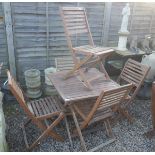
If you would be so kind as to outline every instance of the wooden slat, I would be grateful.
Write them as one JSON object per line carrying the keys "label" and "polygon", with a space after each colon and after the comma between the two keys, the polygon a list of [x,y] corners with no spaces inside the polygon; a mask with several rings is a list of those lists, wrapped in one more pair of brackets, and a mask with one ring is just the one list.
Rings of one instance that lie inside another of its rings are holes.
{"label": "wooden slat", "polygon": [[51,105],[51,103],[47,98],[47,96],[45,99],[47,106],[51,113],[55,112],[54,111]]}
{"label": "wooden slat", "polygon": [[66,19],[65,22],[68,23],[75,23],[73,22],[81,23],[85,23],[85,19],[83,18],[76,18],[72,19]]}
{"label": "wooden slat", "polygon": [[37,110],[35,105],[35,101],[31,102],[32,107],[34,112],[36,116],[40,116],[38,110]]}
{"label": "wooden slat", "polygon": [[37,110],[39,115],[38,116],[44,115],[45,114],[43,109],[40,104],[39,101],[35,100],[37,101],[34,101],[34,105],[36,109]]}
{"label": "wooden slat", "polygon": [[134,70],[130,70],[127,68],[125,68],[124,71],[127,75],[127,73],[130,74],[139,79],[140,77],[141,79],[143,75],[141,74],[137,74],[139,73],[132,71]]}
{"label": "wooden slat", "polygon": [[77,6],[76,10],[72,11],[74,10],[63,10],[63,7],[62,10],[64,14],[64,15],[69,14],[73,14],[84,13],[84,10],[79,10]]}
{"label": "wooden slat", "polygon": [[88,30],[86,29],[78,29],[76,30],[71,30],[68,32],[69,34],[70,35],[83,33],[88,33]]}
{"label": "wooden slat", "polygon": [[63,109],[65,107],[62,106],[63,102],[62,104],[60,96],[55,95],[54,97],[56,102],[56,104],[59,110]]}
{"label": "wooden slat", "polygon": [[84,8],[82,7],[62,7],[62,10],[65,11],[71,11],[72,10],[73,11],[82,10],[83,12]]}
{"label": "wooden slat", "polygon": [[49,98],[51,97],[47,98],[47,100],[51,103],[53,104],[50,105],[54,112],[58,111],[54,103],[53,98]]}
{"label": "wooden slat", "polygon": [[135,84],[133,85],[138,86],[139,82],[140,81],[135,81],[133,77],[132,79],[129,75],[124,75],[126,76],[121,76],[121,78],[130,83]]}
{"label": "wooden slat", "polygon": [[40,99],[39,101],[38,99],[39,104],[42,108],[43,112],[44,110],[44,115],[45,115],[50,113],[48,108],[46,104],[46,101],[44,99]]}
{"label": "wooden slat", "polygon": [[104,54],[108,54],[108,51],[110,53],[114,51],[113,49],[103,47],[99,47],[87,45],[85,46],[83,46],[72,48],[76,51],[91,52],[92,53],[100,55]]}
{"label": "wooden slat", "polygon": [[135,71],[140,74],[142,74],[146,72],[144,71],[143,70],[138,68],[138,69],[133,66],[129,65],[125,66],[125,67],[130,70]]}
{"label": "wooden slat", "polygon": [[74,66],[73,59],[72,57],[63,57],[65,58],[61,57],[63,58],[56,58],[55,61],[57,70],[61,71],[62,70],[71,70],[73,67]]}
{"label": "wooden slat", "polygon": [[69,22],[71,23],[66,23],[67,28],[68,27],[77,26],[85,26],[85,24],[80,22],[75,22],[77,23],[73,22],[75,23]]}
{"label": "wooden slat", "polygon": [[82,15],[77,15],[79,14],[71,15],[73,14],[69,15],[65,15],[64,17],[65,19],[69,19],[74,18],[72,19],[77,18],[85,18],[84,14]]}
{"label": "wooden slat", "polygon": [[59,110],[60,112],[60,107],[58,103],[56,102],[58,102],[58,98],[56,98],[55,96],[52,98],[53,104],[56,108],[58,112]]}
{"label": "wooden slat", "polygon": [[127,66],[133,67],[133,68],[141,71],[145,71],[146,67],[145,67],[142,65],[138,64],[138,65],[128,62]]}
{"label": "wooden slat", "polygon": [[94,115],[93,119],[90,121],[90,124],[97,122],[101,120],[105,120],[104,119],[109,117],[113,115],[112,111],[108,110],[110,111],[105,111],[105,108],[101,111],[98,109]]}
{"label": "wooden slat", "polygon": [[131,74],[127,74],[129,73],[125,71],[122,73],[122,76],[127,77],[131,77],[130,80],[131,78],[135,80],[134,81],[138,83],[142,81],[141,80],[143,79],[143,76],[140,77],[136,76],[133,74],[129,72]]}
{"label": "wooden slat", "polygon": [[85,24],[84,26],[76,26],[68,27],[68,30],[77,30],[82,29],[86,29],[86,28]]}
{"label": "wooden slat", "polygon": [[129,74],[127,74],[124,72],[123,71],[122,76],[123,76],[130,79],[131,80],[137,83],[139,83],[140,80],[141,82],[141,77],[140,79],[136,78],[133,76]]}

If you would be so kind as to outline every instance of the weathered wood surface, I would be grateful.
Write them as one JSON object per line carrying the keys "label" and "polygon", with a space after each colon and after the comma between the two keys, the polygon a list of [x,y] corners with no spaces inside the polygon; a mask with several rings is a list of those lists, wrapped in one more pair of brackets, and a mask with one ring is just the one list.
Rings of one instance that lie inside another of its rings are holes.
{"label": "weathered wood surface", "polygon": [[16,71],[15,56],[15,51],[14,47],[13,34],[12,26],[13,24],[12,25],[11,10],[11,6],[9,2],[7,2],[3,4],[4,6],[4,14],[6,29],[7,46],[8,49],[9,63],[10,70],[13,75],[15,78],[16,80]]}
{"label": "weathered wood surface", "polygon": [[49,75],[49,78],[52,82],[55,87],[63,99],[66,103],[66,105],[71,103],[71,101],[81,100],[82,99],[93,98],[99,96],[99,95],[103,89],[106,90],[110,89],[111,88],[116,88],[120,86],[115,82],[111,80],[106,80],[105,75],[94,68],[91,69],[89,69],[88,72],[85,73],[86,77],[91,77],[94,75],[102,75],[101,77],[91,82],[92,88],[93,88],[92,90],[88,90],[83,84],[80,80],[80,77],[76,76],[73,76],[65,80],[63,78],[67,71],[62,71]]}

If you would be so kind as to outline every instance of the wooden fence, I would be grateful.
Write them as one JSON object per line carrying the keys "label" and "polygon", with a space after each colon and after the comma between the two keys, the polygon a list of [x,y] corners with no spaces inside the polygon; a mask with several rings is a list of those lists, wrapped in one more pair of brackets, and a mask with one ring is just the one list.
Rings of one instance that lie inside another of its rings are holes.
{"label": "wooden fence", "polygon": [[[40,70],[43,77],[43,70],[50,66],[55,66],[54,61],[56,57],[65,56],[70,55],[63,29],[62,22],[59,13],[59,7],[64,6],[80,6],[85,7],[87,12],[88,20],[95,44],[105,46],[117,46],[118,38],[118,32],[120,28],[122,17],[121,13],[125,3],[120,2],[108,3],[88,3],[90,2],[84,3],[82,2],[78,3],[60,2],[62,3],[50,2],[31,2],[21,3],[0,3],[0,15],[3,15],[5,17],[5,21],[3,25],[0,25],[0,57],[0,61],[3,61],[5,65],[4,69],[10,68],[19,81],[24,85],[24,78],[23,74],[26,69],[35,68]],[[155,6],[155,3],[130,3],[131,13],[129,24],[129,30],[132,34],[130,36],[134,35],[138,35],[139,38],[144,38],[144,34],[152,34],[152,37],[155,37],[155,14],[154,10]],[[84,37],[79,39],[75,37],[75,45],[81,42],[85,43],[88,39]],[[5,78],[5,73],[3,69],[2,77],[3,75]]]}

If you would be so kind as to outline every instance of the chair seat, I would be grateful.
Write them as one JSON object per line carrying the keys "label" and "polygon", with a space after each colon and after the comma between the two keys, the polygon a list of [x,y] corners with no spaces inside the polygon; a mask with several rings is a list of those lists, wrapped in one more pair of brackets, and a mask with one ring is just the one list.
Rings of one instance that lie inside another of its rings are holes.
{"label": "chair seat", "polygon": [[63,105],[61,103],[59,98],[57,97],[59,96],[51,96],[53,97],[48,97],[37,100],[31,101],[27,103],[29,110],[37,117],[43,116],[45,115],[52,114],[52,113],[57,115],[58,114],[63,111],[64,111]]}
{"label": "chair seat", "polygon": [[110,53],[114,51],[114,50],[109,48],[96,46],[86,45],[82,46],[76,47],[73,48],[74,51],[79,51],[80,52],[81,50],[82,53],[89,54],[90,53],[96,55],[96,56]]}

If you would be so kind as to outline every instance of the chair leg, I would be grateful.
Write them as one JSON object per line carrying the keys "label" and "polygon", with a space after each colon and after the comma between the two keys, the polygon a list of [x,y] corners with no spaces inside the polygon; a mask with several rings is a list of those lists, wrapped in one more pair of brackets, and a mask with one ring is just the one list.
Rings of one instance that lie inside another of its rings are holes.
{"label": "chair leg", "polygon": [[108,79],[109,81],[110,78],[107,72],[104,67],[103,63],[101,61],[99,62],[100,70],[100,71],[104,73],[107,80]]}
{"label": "chair leg", "polygon": [[114,138],[110,139],[110,140],[103,143],[97,146],[92,149],[88,150],[88,152],[94,152],[112,143],[117,139],[115,138]]}
{"label": "chair leg", "polygon": [[68,136],[71,146],[72,148],[73,146],[73,144],[71,136],[69,129],[68,121],[67,120],[66,115],[64,119],[65,121],[66,127]]}
{"label": "chair leg", "polygon": [[134,123],[132,122],[134,121],[133,118],[126,109],[120,107],[118,110],[119,110],[119,114],[120,113],[127,118],[130,123]]}
{"label": "chair leg", "polygon": [[[55,132],[55,131],[52,130],[48,133],[51,138],[54,138],[59,141],[63,141],[63,139],[60,135]],[[42,122],[37,120],[37,121],[32,120],[34,124],[36,124],[39,128],[43,130],[43,131],[47,129],[47,128]]]}
{"label": "chair leg", "polygon": [[59,122],[64,118],[64,114],[60,114],[58,118],[48,127],[47,127],[45,131],[44,129],[44,131],[34,143],[33,141],[33,143],[28,149],[28,150],[32,150],[39,142],[40,140],[41,142],[41,138],[42,139],[46,136],[48,135],[46,134],[49,134],[53,128],[57,125],[58,125]]}
{"label": "chair leg", "polygon": [[109,120],[110,119],[106,119],[104,122],[104,124],[106,128],[107,135],[110,137],[114,137],[111,126]]}
{"label": "chair leg", "polygon": [[77,131],[79,135],[80,139],[83,150],[86,152],[87,150],[84,139],[83,138],[80,127],[77,120],[75,113],[72,107],[70,107],[73,117],[77,130]]}

